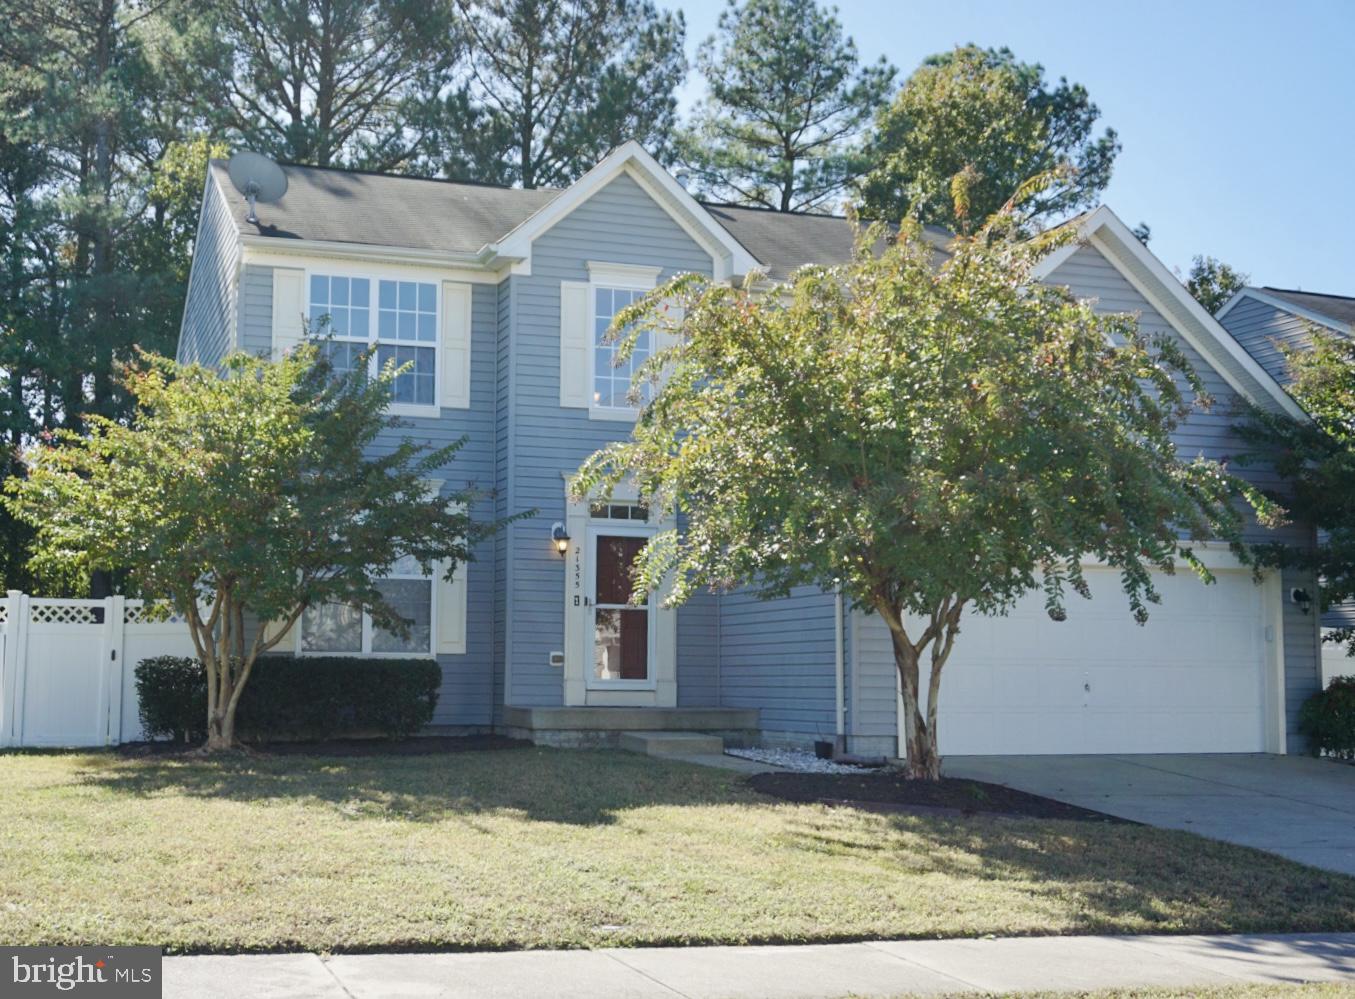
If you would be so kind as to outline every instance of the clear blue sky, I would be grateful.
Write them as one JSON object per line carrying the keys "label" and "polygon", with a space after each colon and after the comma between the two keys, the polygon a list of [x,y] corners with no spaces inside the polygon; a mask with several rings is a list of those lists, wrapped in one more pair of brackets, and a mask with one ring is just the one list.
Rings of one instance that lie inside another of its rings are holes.
{"label": "clear blue sky", "polygon": [[[1133,2],[1102,0],[1076,5],[992,0],[849,0],[839,3],[839,17],[865,57],[885,56],[905,75],[927,54],[965,43],[1010,47],[1021,60],[1042,63],[1049,78],[1065,77],[1086,86],[1102,113],[1102,124],[1116,128],[1123,146],[1103,200],[1130,226],[1144,220],[1152,227],[1151,247],[1168,266],[1184,272],[1195,253],[1212,254],[1251,275],[1251,283],[1355,296],[1355,0]],[[724,0],[660,0],[660,5],[681,8],[687,17],[689,55],[713,30]],[[701,80],[694,71],[683,96],[686,104],[700,95]]]}

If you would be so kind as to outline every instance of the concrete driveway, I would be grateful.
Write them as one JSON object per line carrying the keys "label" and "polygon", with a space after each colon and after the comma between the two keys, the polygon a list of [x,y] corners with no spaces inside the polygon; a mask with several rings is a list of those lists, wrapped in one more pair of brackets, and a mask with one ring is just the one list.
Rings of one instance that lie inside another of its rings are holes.
{"label": "concrete driveway", "polygon": [[1013,756],[954,756],[943,761],[946,775],[994,782],[1155,826],[1182,829],[1218,839],[1259,848],[1314,866],[1355,875],[1355,767],[1306,756],[1234,755]]}

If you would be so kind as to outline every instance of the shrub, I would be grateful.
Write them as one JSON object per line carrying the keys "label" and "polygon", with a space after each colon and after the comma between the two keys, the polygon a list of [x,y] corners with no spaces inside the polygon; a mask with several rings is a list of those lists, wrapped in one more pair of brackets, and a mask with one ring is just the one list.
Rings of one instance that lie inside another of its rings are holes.
{"label": "shrub", "polygon": [[205,738],[207,702],[205,671],[197,659],[171,656],[161,656],[142,660],[135,669],[141,723],[148,737],[167,737],[185,741],[199,741]]}
{"label": "shrub", "polygon": [[1355,761],[1355,676],[1333,678],[1326,689],[1310,697],[1301,708],[1299,719],[1300,730],[1309,740],[1314,754],[1325,753],[1339,759]]}
{"label": "shrub", "polygon": [[[382,735],[393,738],[410,736],[432,720],[442,671],[434,660],[345,657],[302,657],[266,656],[258,660],[239,704],[237,725],[241,733],[252,739],[328,738],[340,735]],[[160,657],[142,661],[136,669],[141,721],[148,736],[200,739],[206,734],[206,676],[204,666],[194,658]]]}

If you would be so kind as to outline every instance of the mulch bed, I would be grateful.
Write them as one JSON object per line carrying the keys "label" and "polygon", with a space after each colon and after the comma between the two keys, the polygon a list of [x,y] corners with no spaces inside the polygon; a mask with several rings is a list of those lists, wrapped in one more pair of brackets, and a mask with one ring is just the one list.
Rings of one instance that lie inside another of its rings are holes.
{"label": "mulch bed", "polygon": [[[247,744],[249,750],[260,754],[350,757],[363,756],[415,756],[461,752],[511,749],[529,747],[532,743],[503,736],[482,734],[461,736],[430,736],[396,740],[375,738],[367,739],[339,739],[316,741],[290,741]],[[117,750],[123,756],[180,755],[196,752],[196,745],[165,741],[122,744]]]}
{"label": "mulch bed", "polygon": [[1001,785],[965,779],[945,778],[937,782],[906,779],[899,771],[881,771],[860,774],[772,773],[755,774],[747,779],[756,791],[787,801],[849,806],[885,812],[954,814],[964,816],[984,814],[1016,817],[1135,824],[1127,820]]}

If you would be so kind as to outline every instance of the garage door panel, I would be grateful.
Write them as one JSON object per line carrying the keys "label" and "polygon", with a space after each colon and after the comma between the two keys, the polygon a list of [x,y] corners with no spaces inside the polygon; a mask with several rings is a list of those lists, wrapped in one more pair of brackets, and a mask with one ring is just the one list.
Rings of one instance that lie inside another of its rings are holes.
{"label": "garage door panel", "polygon": [[1265,637],[1266,596],[1247,571],[1218,572],[1216,585],[1205,585],[1189,572],[1157,579],[1164,603],[1150,607],[1150,619],[1144,627],[1134,623],[1116,573],[1094,570],[1087,572],[1092,599],[1070,597],[1066,622],[1050,621],[1038,592],[1019,602],[1007,617],[967,620],[946,668],[940,704],[940,738],[942,754],[1212,752],[1264,751],[1267,664],[1272,650]]}

